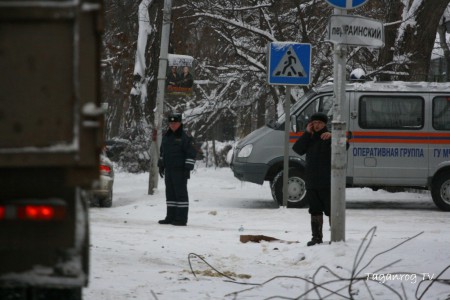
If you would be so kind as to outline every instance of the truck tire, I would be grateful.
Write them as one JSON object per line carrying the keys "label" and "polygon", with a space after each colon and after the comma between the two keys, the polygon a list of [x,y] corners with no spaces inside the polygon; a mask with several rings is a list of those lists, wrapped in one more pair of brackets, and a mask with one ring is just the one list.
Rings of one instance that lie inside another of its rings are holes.
{"label": "truck tire", "polygon": [[4,287],[0,288],[0,299],[9,300],[26,300],[27,296],[27,292],[26,288],[2,288]]}
{"label": "truck tire", "polygon": [[112,188],[109,192],[108,196],[99,200],[100,204],[100,207],[111,207],[112,205],[113,197],[113,193]]}
{"label": "truck tire", "polygon": [[450,172],[446,172],[439,175],[433,182],[431,190],[432,199],[437,207],[444,211],[450,211]]}
{"label": "truck tire", "polygon": [[[300,208],[305,207],[307,203],[305,198],[306,192],[306,187],[302,170],[295,168],[289,168],[288,191],[288,201],[287,208]],[[274,178],[271,185],[271,189],[273,198],[278,205],[283,205],[283,170],[281,170]]]}
{"label": "truck tire", "polygon": [[58,289],[46,288],[0,288],[0,299],[5,300],[63,300],[82,300],[82,287],[77,287],[75,288]]}
{"label": "truck tire", "polygon": [[31,299],[26,299],[29,300],[62,300],[60,299],[69,300],[82,300],[82,288],[80,287],[75,287],[77,288],[55,289],[45,288],[39,289],[41,288],[34,289],[34,291],[30,293],[32,295]]}
{"label": "truck tire", "polygon": [[90,232],[89,211],[90,203],[92,195],[91,193],[86,193],[85,196],[84,201],[82,201],[83,206],[83,210],[84,210],[87,217],[84,223],[85,229],[85,237],[83,247],[81,251],[82,255],[82,265],[83,271],[86,275],[85,287],[86,286],[88,285],[90,266]]}

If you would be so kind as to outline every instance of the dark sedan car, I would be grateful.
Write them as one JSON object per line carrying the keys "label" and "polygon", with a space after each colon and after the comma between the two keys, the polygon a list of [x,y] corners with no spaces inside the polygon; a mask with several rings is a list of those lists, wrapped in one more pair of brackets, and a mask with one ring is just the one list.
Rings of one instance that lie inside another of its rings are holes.
{"label": "dark sedan car", "polygon": [[94,186],[92,192],[93,200],[96,202],[91,204],[97,204],[101,207],[112,207],[113,195],[114,171],[112,162],[103,154],[101,154],[100,159],[100,177],[98,181]]}

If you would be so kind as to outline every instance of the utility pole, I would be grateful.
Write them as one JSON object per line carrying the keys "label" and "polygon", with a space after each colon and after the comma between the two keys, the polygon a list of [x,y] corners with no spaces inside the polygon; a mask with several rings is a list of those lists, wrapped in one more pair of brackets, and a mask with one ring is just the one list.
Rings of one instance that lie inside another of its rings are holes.
{"label": "utility pole", "polygon": [[[331,172],[331,242],[345,241],[345,223],[346,195],[345,197],[347,160],[346,155],[346,122],[342,118],[342,110],[346,95],[346,84],[345,80],[346,76],[346,67],[347,50],[346,45],[340,44],[335,44],[333,57],[334,61],[334,93],[336,98],[333,109],[332,134],[332,149]],[[335,8],[334,15],[346,15],[346,10]]]}
{"label": "utility pole", "polygon": [[154,126],[151,147],[151,165],[149,175],[149,183],[148,194],[152,195],[158,186],[158,178],[159,174],[157,165],[159,157],[159,153],[162,137],[162,122],[164,110],[164,103],[166,83],[166,75],[168,59],[168,52],[171,20],[172,0],[164,0],[163,19],[161,34],[161,42],[159,62],[156,104],[154,111]]}
{"label": "utility pole", "polygon": [[287,208],[289,192],[288,190],[289,170],[289,153],[290,145],[289,141],[291,124],[290,123],[291,90],[291,86],[287,85],[286,87],[285,102],[285,106],[284,110],[285,114],[285,128],[284,147],[284,151],[283,174],[283,206]]}
{"label": "utility pole", "polygon": [[[347,45],[352,46],[381,47],[384,45],[384,27],[382,23],[378,21],[358,16],[347,16],[347,9],[354,9],[364,4],[369,0],[326,0],[330,5],[334,6],[334,15],[330,18],[328,34],[328,40],[334,42],[334,51],[333,55],[334,63],[334,88],[335,102],[333,108],[332,135],[331,187],[331,242],[345,241],[345,218],[346,200],[345,196],[346,180],[347,156],[346,150],[347,142],[346,135],[347,125],[341,114],[343,106],[346,102],[346,84],[345,80],[346,74]],[[356,24],[380,34],[375,37],[367,37],[348,35],[345,29],[350,25],[347,24]]]}

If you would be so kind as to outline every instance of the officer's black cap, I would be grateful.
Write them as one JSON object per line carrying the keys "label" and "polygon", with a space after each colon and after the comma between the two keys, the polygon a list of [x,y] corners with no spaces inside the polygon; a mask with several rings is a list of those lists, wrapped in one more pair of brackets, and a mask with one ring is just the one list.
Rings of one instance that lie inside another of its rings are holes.
{"label": "officer's black cap", "polygon": [[178,113],[171,113],[168,117],[168,122],[180,122],[181,124],[182,120],[182,115]]}

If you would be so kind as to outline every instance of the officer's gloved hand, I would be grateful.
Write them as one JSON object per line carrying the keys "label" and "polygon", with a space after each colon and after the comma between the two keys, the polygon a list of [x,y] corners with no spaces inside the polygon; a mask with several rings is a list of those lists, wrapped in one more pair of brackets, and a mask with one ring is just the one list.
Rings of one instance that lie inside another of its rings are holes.
{"label": "officer's gloved hand", "polygon": [[164,178],[165,168],[163,167],[159,167],[159,174],[161,178]]}
{"label": "officer's gloved hand", "polygon": [[190,170],[186,169],[185,168],[184,173],[186,179],[190,179]]}

